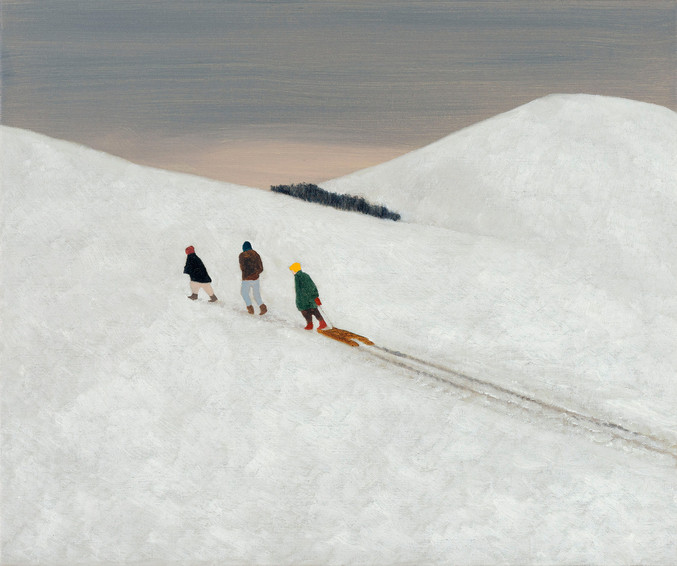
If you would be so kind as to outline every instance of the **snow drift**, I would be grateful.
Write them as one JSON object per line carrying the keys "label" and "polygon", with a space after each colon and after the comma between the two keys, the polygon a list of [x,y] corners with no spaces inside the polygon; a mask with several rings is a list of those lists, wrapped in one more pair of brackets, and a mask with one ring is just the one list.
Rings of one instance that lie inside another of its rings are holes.
{"label": "snow drift", "polygon": [[[556,192],[530,200],[509,192],[489,170],[474,169],[463,186],[471,196],[471,177],[485,170],[487,194],[498,194],[526,224],[520,233],[513,220],[488,230],[494,200],[469,199],[465,216],[447,180],[425,165],[461,159],[446,146],[465,147],[465,161],[501,160],[502,150],[529,139],[540,123],[561,128],[550,144],[570,148],[571,111],[553,117],[552,104],[589,116],[600,110],[619,119],[640,108],[630,101],[553,96],[462,132],[371,173],[370,190],[389,192],[383,202],[409,214],[409,223],[395,223],[298,202],[277,194],[141,167],[82,147],[13,128],[0,127],[2,150],[2,507],[2,563],[213,562],[236,564],[503,563],[673,563],[677,509],[674,459],[610,443],[609,438],[573,430],[434,384],[301,329],[303,321],[295,309],[289,264],[298,260],[314,278],[331,319],[380,343],[677,444],[674,288],[665,287],[675,268],[674,255],[652,247],[659,232],[665,249],[675,242],[675,226],[666,221],[675,187],[659,186],[663,206],[627,193],[634,169],[609,167],[619,143],[589,125],[606,176],[597,176],[599,195],[614,195],[614,229],[623,236],[635,228],[637,244],[655,259],[632,274],[591,269],[595,264],[619,266],[632,257],[599,226],[595,245],[581,246],[580,232],[562,220],[577,198],[555,198],[561,187],[590,188],[573,156],[555,188],[551,163],[525,154],[513,174]],[[250,240],[265,262],[261,289],[272,317],[249,317],[240,302],[237,257],[243,241]],[[188,302],[183,249],[193,244],[211,274],[220,305]],[[637,167],[668,173],[675,157],[655,148],[673,143],[669,129],[636,135]],[[408,201],[387,170],[408,160],[425,192]],[[605,223],[605,207],[595,201],[583,217]],[[649,122],[656,111],[674,124],[673,114],[642,105]],[[556,224],[542,221],[549,208]]]}

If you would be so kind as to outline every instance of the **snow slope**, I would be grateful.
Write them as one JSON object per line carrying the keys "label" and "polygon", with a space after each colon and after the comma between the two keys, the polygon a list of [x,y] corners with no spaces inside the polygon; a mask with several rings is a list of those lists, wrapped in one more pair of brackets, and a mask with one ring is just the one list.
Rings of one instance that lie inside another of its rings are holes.
{"label": "snow slope", "polygon": [[[403,214],[403,220],[497,239],[489,247],[497,256],[490,260],[499,273],[474,273],[471,285],[483,278],[478,287],[497,285],[489,292],[484,287],[463,310],[438,307],[447,323],[481,308],[484,322],[493,321],[497,327],[491,337],[484,335],[480,342],[500,349],[503,360],[514,357],[517,364],[532,364],[514,350],[530,350],[540,360],[519,371],[530,373],[530,387],[540,379],[570,392],[571,381],[552,377],[547,366],[552,362],[568,376],[580,374],[584,397],[603,396],[618,383],[629,394],[602,403],[626,409],[644,402],[652,383],[672,383],[677,363],[677,351],[672,345],[677,334],[677,225],[677,113],[663,107],[624,99],[585,95],[550,95],[470,127],[395,160],[322,184],[331,191],[362,195]],[[430,289],[438,291],[439,303],[457,303],[464,288],[454,284],[437,286],[431,280]],[[668,422],[674,434],[674,387],[668,386],[666,405],[650,418]],[[440,268],[464,272],[468,259],[455,251],[447,254]],[[512,305],[519,304],[523,312],[513,312]],[[467,345],[468,331],[461,332]],[[474,249],[467,255],[483,253]]]}
{"label": "snow slope", "polygon": [[566,256],[561,261],[574,260],[590,268],[590,277],[628,298],[644,291],[645,280],[651,280],[650,292],[657,290],[667,297],[674,297],[675,277],[673,269],[677,261],[674,220],[677,206],[677,113],[664,107],[625,99],[586,95],[550,95],[457,132],[433,144],[385,163],[323,184],[329,190],[363,195],[402,213],[405,220],[443,227],[468,233],[488,235]]}
{"label": "snow slope", "polygon": [[[440,384],[301,329],[303,320],[295,310],[289,264],[299,260],[318,285],[328,313],[337,325],[365,334],[379,343],[528,394],[677,444],[674,298],[649,278],[643,305],[665,298],[648,313],[589,279],[582,263],[572,273],[534,244],[415,223],[395,223],[318,207],[271,193],[145,168],[85,148],[2,126],[2,415],[2,563],[297,564],[673,563],[677,557],[674,529],[677,519],[675,459],[626,444]],[[260,252],[266,265],[261,286],[271,317],[249,317],[240,302],[237,257],[245,238]],[[183,249],[192,243],[209,269],[220,304],[188,301]]]}
{"label": "snow slope", "polygon": [[670,206],[674,206],[675,163],[677,152],[677,113],[664,107],[626,99],[587,95],[550,95],[452,134],[430,145],[390,161],[326,183],[327,188],[349,189],[385,203],[402,213],[406,220],[519,241],[535,238],[549,243],[564,240],[571,242],[614,236],[624,239],[649,236],[662,238],[674,232],[665,223]]}

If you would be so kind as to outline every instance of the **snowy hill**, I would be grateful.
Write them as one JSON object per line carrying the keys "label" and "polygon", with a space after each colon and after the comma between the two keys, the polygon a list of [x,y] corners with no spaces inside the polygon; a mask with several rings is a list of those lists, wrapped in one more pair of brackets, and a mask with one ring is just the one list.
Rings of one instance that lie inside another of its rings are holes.
{"label": "snowy hill", "polygon": [[654,232],[658,238],[674,234],[664,221],[668,209],[674,207],[677,153],[677,113],[660,106],[624,99],[586,95],[550,95],[457,132],[437,142],[383,164],[325,183],[327,188],[363,194],[401,210],[407,220],[518,241],[527,239],[576,241],[614,236],[626,244],[633,235],[645,237]]}
{"label": "snowy hill", "polygon": [[[655,273],[674,274],[674,254],[634,276],[590,274],[590,261],[618,263],[617,247],[596,246],[568,261],[543,252],[546,235],[555,250],[569,250],[575,235],[562,223],[553,226],[549,236],[538,231],[542,208],[527,206],[519,211],[528,226],[519,238],[510,230],[487,233],[479,224],[456,225],[423,217],[433,208],[461,206],[438,176],[426,181],[428,205],[383,200],[413,221],[396,223],[310,205],[271,193],[137,166],[90,149],[2,126],[2,441],[2,563],[299,564],[673,563],[675,558],[677,415],[675,295]],[[313,276],[332,322],[370,337],[379,345],[458,372],[540,404],[536,411],[509,398],[455,386],[395,362],[305,331],[294,303],[290,264],[296,260]],[[265,317],[246,315],[240,298],[237,256],[245,239],[264,257],[262,292],[271,312]],[[220,303],[188,302],[183,249],[193,244],[212,276]],[[664,220],[674,188],[663,186],[664,206],[637,198],[637,212],[655,221],[636,225],[638,245],[649,246],[662,229],[666,246],[676,237]],[[428,148],[401,159],[446,160],[454,136],[481,136],[471,128]],[[600,195],[624,186],[631,169],[615,171],[605,162],[606,177],[598,177]],[[486,133],[485,146],[508,147],[498,118],[476,126]],[[548,177],[551,166],[524,156],[522,176]],[[675,157],[655,152],[651,168],[667,171]],[[536,130],[540,114],[525,106],[515,111]],[[391,161],[370,187],[393,187],[386,173]],[[601,101],[610,115],[633,104]],[[642,284],[641,297],[610,291]],[[617,144],[592,129],[596,144]],[[519,199],[505,197],[509,209],[521,209]],[[656,439],[662,450],[632,439]],[[566,408],[559,418],[541,408]],[[551,207],[566,209],[568,201],[551,200]],[[558,98],[532,103],[536,110]],[[590,417],[576,424],[573,413]],[[421,162],[418,178],[429,175]]]}
{"label": "snowy hill", "polygon": [[458,132],[426,147],[385,163],[324,184],[328,190],[366,195],[371,201],[382,202],[402,213],[405,220],[444,227],[468,233],[489,235],[521,244],[544,247],[547,254],[560,253],[587,264],[603,274],[598,280],[607,284],[618,277],[617,288],[633,280],[632,292],[642,292],[642,280],[651,279],[653,285],[672,297],[675,287],[674,266],[677,262],[677,250],[674,220],[677,202],[677,113],[663,107],[624,99],[585,95],[550,95]]}

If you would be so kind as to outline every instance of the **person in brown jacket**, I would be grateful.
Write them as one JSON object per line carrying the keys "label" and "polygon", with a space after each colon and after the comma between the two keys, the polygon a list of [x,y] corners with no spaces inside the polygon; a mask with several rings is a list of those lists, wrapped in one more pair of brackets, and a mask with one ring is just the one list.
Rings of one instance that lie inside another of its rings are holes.
{"label": "person in brown jacket", "polygon": [[254,309],[251,298],[252,293],[255,301],[260,307],[260,315],[267,313],[267,307],[263,302],[260,293],[260,289],[259,276],[263,270],[262,260],[257,252],[253,250],[250,242],[245,241],[242,247],[243,251],[239,256],[239,262],[242,274],[241,294],[246,304],[247,310],[250,314],[254,314]]}

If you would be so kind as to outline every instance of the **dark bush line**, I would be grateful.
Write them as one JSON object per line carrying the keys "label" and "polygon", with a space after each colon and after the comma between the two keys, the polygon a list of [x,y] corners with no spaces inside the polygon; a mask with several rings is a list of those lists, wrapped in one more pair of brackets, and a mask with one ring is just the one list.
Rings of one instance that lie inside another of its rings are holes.
{"label": "dark bush line", "polygon": [[390,211],[385,206],[372,205],[363,198],[351,195],[334,193],[321,188],[314,184],[308,183],[302,183],[298,184],[270,186],[272,191],[284,194],[311,202],[333,207],[341,210],[354,211],[374,216],[380,218],[386,218],[396,221],[401,218],[400,214]]}

